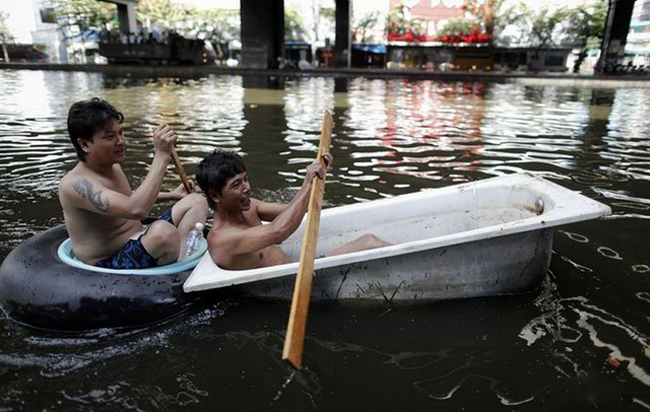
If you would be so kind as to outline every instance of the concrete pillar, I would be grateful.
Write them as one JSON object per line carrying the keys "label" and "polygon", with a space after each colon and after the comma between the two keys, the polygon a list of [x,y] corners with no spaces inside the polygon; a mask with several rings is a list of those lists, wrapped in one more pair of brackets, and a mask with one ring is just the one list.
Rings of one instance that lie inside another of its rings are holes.
{"label": "concrete pillar", "polygon": [[351,9],[351,0],[336,0],[335,3],[336,8],[335,17],[336,21],[335,26],[336,26],[335,31],[334,62],[336,67],[350,67],[351,57],[351,31],[350,27]]}
{"label": "concrete pillar", "polygon": [[137,30],[137,25],[135,9],[137,5],[139,0],[98,0],[104,2],[116,4],[118,11],[118,19],[120,27],[120,32],[126,33],[131,32],[135,33]]}
{"label": "concrete pillar", "polygon": [[137,26],[135,10],[135,3],[128,3],[126,4],[117,4],[119,24],[120,24],[120,32],[131,32],[135,33],[137,30]]}
{"label": "concrete pillar", "polygon": [[630,27],[631,18],[634,6],[635,0],[610,0],[605,29],[601,47],[601,54],[598,66],[602,68],[608,62],[615,61],[617,64],[623,55],[627,37]]}
{"label": "concrete pillar", "polygon": [[284,5],[283,0],[241,0],[241,9],[240,13],[241,19],[242,59],[242,67],[263,69],[275,67],[277,63],[277,58],[283,56],[284,52]]}

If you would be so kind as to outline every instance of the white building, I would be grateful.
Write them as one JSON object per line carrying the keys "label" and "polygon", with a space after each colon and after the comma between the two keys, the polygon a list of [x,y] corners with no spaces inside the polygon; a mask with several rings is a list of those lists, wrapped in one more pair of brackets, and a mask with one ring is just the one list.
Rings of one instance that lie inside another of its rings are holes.
{"label": "white building", "polygon": [[650,63],[650,0],[637,0],[634,7],[630,27],[625,48],[625,55],[632,57],[633,65],[641,65]]}
{"label": "white building", "polygon": [[57,63],[67,63],[67,55],[61,34],[57,29],[55,18],[47,0],[24,0],[18,1],[2,0],[0,3],[0,10],[7,13],[7,26],[16,43],[23,44],[31,44],[44,46],[49,57],[50,62]]}

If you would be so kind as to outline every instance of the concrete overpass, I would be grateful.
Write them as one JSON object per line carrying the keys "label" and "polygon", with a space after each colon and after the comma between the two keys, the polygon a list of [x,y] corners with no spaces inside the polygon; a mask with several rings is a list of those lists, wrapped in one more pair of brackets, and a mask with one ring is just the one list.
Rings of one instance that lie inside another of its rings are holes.
{"label": "concrete overpass", "polygon": [[[284,57],[284,0],[241,0],[241,13],[242,66],[249,68],[271,68],[277,64],[277,57]],[[336,33],[334,50],[335,54],[335,64],[339,67],[349,67],[351,54],[350,5],[350,0],[336,0]],[[98,0],[112,3],[117,5],[121,32],[136,32],[137,28],[135,10],[139,0]]]}
{"label": "concrete overpass", "polygon": [[116,4],[118,11],[118,18],[120,26],[120,31],[124,33],[135,32],[137,31],[137,26],[136,15],[135,10],[137,6],[139,0],[98,0],[101,1]]}
{"label": "concrete overpass", "polygon": [[628,34],[630,30],[630,26],[635,0],[608,0],[608,9],[601,47],[601,53],[598,66],[603,67],[609,61],[614,61],[618,62],[623,56]]}
{"label": "concrete overpass", "polygon": [[[241,28],[242,50],[242,67],[257,68],[269,68],[275,66],[277,58],[284,55],[284,0],[241,0]],[[336,10],[335,18],[336,26],[336,32],[334,50],[334,59],[336,67],[350,67],[351,48],[350,12],[351,14],[350,0],[335,0]]]}
{"label": "concrete overpass", "polygon": [[[263,69],[274,67],[278,57],[284,57],[284,0],[240,0],[241,15],[242,67],[248,68]],[[606,24],[601,47],[601,63],[622,57],[628,33],[635,0],[608,0],[608,10]],[[336,10],[336,30],[334,50],[335,54],[335,66],[340,67],[349,67],[351,54],[351,36],[350,23],[351,13],[350,0],[335,0]],[[98,0],[117,4],[121,32],[135,32],[137,28],[135,11],[139,0]]]}

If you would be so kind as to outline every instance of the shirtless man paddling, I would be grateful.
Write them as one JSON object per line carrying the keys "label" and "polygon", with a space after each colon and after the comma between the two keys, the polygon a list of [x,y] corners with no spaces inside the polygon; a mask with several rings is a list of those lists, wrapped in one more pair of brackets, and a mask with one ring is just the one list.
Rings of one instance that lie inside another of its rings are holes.
{"label": "shirtless man paddling", "polygon": [[[208,210],[205,200],[198,193],[188,194],[182,184],[172,192],[159,193],[176,136],[170,126],[162,125],[153,131],[154,158],[146,177],[136,190],[132,190],[120,165],[125,160],[126,142],[123,130],[124,116],[106,101],[96,98],[72,104],[68,116],[68,132],[79,159],[77,165],[60,180],[59,187],[59,197],[75,257],[85,263],[114,269],[141,268],[162,265],[176,261],[184,250],[184,242],[189,232],[197,222],[205,222]],[[147,217],[156,200],[179,200],[172,208],[147,227],[139,221]]]}
{"label": "shirtless man paddling", "polygon": [[[240,156],[232,152],[216,150],[200,161],[195,179],[208,198],[208,202],[214,209],[214,222],[207,239],[209,252],[215,264],[224,269],[239,270],[263,267],[291,262],[290,258],[277,245],[287,238],[298,228],[307,209],[313,178],[323,178],[332,162],[332,156],[328,153],[323,154],[326,165],[317,160],[308,166],[306,175],[303,185],[289,204],[268,203],[251,198],[251,187],[243,160]],[[347,244],[328,253],[329,256],[390,245],[372,234],[366,234]],[[271,223],[262,225],[263,220]]]}

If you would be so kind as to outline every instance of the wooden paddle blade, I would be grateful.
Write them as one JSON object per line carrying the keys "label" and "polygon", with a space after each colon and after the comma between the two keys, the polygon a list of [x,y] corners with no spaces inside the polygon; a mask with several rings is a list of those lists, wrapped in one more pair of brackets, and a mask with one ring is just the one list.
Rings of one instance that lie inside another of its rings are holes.
{"label": "wooden paddle blade", "polygon": [[185,188],[188,193],[192,193],[191,186],[189,180],[181,163],[178,155],[175,148],[172,146],[171,157],[172,161],[177,172]]}
{"label": "wooden paddle blade", "polygon": [[[324,189],[325,175],[322,179],[314,179],[311,190],[306,225],[302,243],[300,261],[294,291],[291,309],[283,351],[282,359],[291,363],[296,369],[300,369],[301,365],[309,302],[313,277],[314,264]],[[329,151],[333,124],[333,120],[329,111],[324,112],[318,154],[318,158],[322,158],[322,153]]]}

